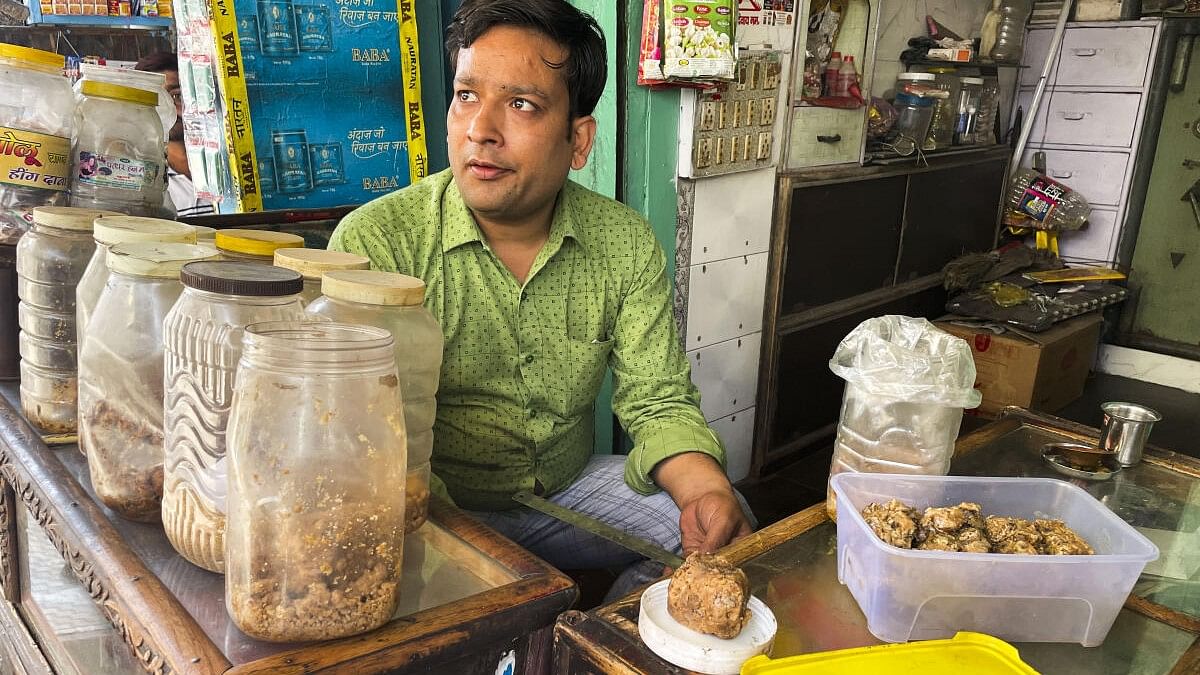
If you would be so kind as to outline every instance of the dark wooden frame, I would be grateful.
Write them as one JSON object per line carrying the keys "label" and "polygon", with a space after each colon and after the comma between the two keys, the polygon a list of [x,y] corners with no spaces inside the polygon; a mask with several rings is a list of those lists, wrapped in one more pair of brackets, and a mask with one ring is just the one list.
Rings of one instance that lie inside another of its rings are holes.
{"label": "dark wooden frame", "polygon": [[[891,286],[796,313],[785,313],[782,303],[788,252],[789,229],[791,225],[793,192],[796,188],[845,183],[919,174],[1006,159],[1012,153],[1005,145],[934,157],[922,166],[914,163],[864,166],[850,165],[780,173],[776,182],[775,206],[767,273],[762,342],[757,393],[758,409],[755,426],[750,477],[761,477],[766,466],[786,457],[794,444],[777,448],[771,447],[778,395],[778,370],[780,363],[780,344],[785,335],[834,319],[847,316],[893,300],[898,300],[941,285],[941,274],[931,274],[913,280],[899,281]],[[993,243],[999,235],[1000,214],[998,210],[993,227]],[[836,420],[831,420],[823,435],[829,436],[836,425]],[[997,185],[1002,198],[1006,185]]]}
{"label": "dark wooden frame", "polygon": [[[637,627],[640,591],[591,612],[568,611],[559,618],[554,635],[556,673],[581,673],[615,675],[683,675],[691,672],[663,661],[641,643]],[[961,438],[956,445],[954,457],[961,457],[987,446],[998,438],[1025,425],[1095,443],[1099,433],[1097,429],[1048,415],[1009,406],[1004,410],[999,419]],[[829,520],[822,502],[795,514],[725,548],[721,552],[734,564],[740,566],[783,542],[793,539]],[[1154,620],[1194,634],[1196,638],[1171,671],[1171,675],[1200,673],[1200,619],[1131,594],[1124,607]],[[1200,460],[1149,445],[1142,461],[1200,479]]]}
{"label": "dark wooden frame", "polygon": [[[15,510],[25,507],[147,672],[158,674],[351,673],[414,671],[472,672],[493,647],[513,645],[524,660],[527,672],[543,672],[549,661],[549,642],[555,617],[574,603],[578,592],[571,579],[450,505],[435,499],[431,504],[430,517],[506,568],[517,580],[456,602],[397,619],[368,634],[298,648],[234,667],[171,592],[124,541],[106,515],[26,420],[6,401],[0,399],[0,593],[0,633],[15,636],[7,652],[31,673],[52,672],[34,642],[54,639],[46,627],[14,611],[21,600]],[[513,633],[529,626],[528,637]],[[494,656],[488,673],[496,668]]]}

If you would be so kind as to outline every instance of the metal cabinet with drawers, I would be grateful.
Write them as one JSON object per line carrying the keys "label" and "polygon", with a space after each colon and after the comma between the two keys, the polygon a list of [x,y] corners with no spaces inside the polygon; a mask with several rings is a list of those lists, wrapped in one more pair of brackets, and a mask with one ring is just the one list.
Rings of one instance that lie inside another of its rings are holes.
{"label": "metal cabinet with drawers", "polygon": [[[1021,164],[1031,167],[1033,152],[1045,152],[1047,174],[1081,193],[1093,207],[1087,228],[1061,234],[1060,255],[1070,261],[1110,264],[1117,264],[1117,248],[1127,211],[1143,121],[1145,117],[1155,54],[1162,26],[1158,19],[1136,21],[1068,24],[1040,106],[1033,119],[1029,145]],[[1052,41],[1053,28],[1036,26],[1029,31],[1023,60],[1017,104],[1028,113],[1036,84]]]}

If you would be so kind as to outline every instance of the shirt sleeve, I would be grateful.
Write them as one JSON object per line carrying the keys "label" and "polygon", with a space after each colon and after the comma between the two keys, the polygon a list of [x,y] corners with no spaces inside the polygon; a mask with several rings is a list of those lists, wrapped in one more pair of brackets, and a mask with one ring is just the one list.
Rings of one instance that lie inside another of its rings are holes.
{"label": "shirt sleeve", "polygon": [[328,244],[328,250],[347,252],[365,256],[371,261],[371,269],[390,272],[401,272],[401,266],[397,258],[398,252],[396,246],[389,242],[384,230],[370,210],[365,207],[360,207],[345,216],[335,229]]}
{"label": "shirt sleeve", "polygon": [[718,436],[707,426],[699,407],[699,393],[690,378],[690,367],[678,338],[672,311],[671,293],[665,273],[667,260],[655,241],[647,255],[638,256],[642,267],[621,306],[614,330],[614,345],[611,361],[614,377],[613,409],[635,445],[626,461],[625,481],[633,490],[648,495],[660,490],[651,478],[651,471],[661,461],[685,452],[700,452],[712,457],[725,468],[725,450]]}

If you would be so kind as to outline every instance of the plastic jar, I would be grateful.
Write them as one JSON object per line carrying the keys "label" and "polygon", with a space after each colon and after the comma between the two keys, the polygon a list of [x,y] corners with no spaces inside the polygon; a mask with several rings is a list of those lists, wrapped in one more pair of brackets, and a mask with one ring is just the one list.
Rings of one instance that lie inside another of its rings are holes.
{"label": "plastic jar", "polygon": [[132,215],[155,217],[165,215],[166,159],[162,125],[155,108],[159,97],[144,90],[106,82],[84,81],[80,88],[82,98],[76,110],[72,157],[75,166],[71,182],[71,203],[75,206],[113,209]]}
{"label": "plastic jar", "polygon": [[898,113],[898,117],[894,129],[899,133],[918,142],[923,142],[926,138],[929,130],[933,112],[933,99],[900,92],[896,94],[894,105]]}
{"label": "plastic jar", "polygon": [[954,135],[954,144],[959,145],[970,145],[976,143],[977,117],[981,99],[984,80],[978,77],[963,77],[959,79],[961,84],[958,98],[957,111],[958,115]]}
{"label": "plastic jar", "polygon": [[96,307],[97,312],[81,345],[79,364],[79,435],[81,448],[86,448],[92,484],[100,501],[127,519],[148,522],[159,520],[163,481],[163,320],[183,290],[179,277],[183,264],[216,256],[210,249],[189,244],[169,243],[128,243],[114,245],[105,256],[111,275]]}
{"label": "plastic jar", "polygon": [[370,325],[388,330],[395,340],[396,362],[400,380],[408,442],[407,531],[412,532],[425,523],[428,507],[430,465],[433,443],[433,428],[436,416],[436,397],[443,357],[444,337],[439,323],[424,306],[425,284],[417,278],[393,273],[363,270],[327,272],[323,278],[323,295],[308,306],[307,312],[340,322]]}
{"label": "plastic jar", "polygon": [[368,258],[356,254],[318,249],[294,248],[277,249],[274,254],[274,265],[299,272],[304,279],[304,289],[301,296],[306,305],[321,295],[321,278],[324,273],[339,270],[367,270],[371,264]]}
{"label": "plastic jar", "polygon": [[898,74],[895,86],[895,94],[906,93],[921,96],[931,96],[939,90],[935,83],[936,78],[932,73],[918,72],[904,72]]}
{"label": "plastic jar", "polygon": [[76,429],[76,357],[75,288],[94,250],[92,233],[93,221],[112,212],[66,207],[35,207],[33,211],[34,223],[29,233],[19,241],[16,252],[17,291],[19,299],[18,318],[21,330],[18,340],[22,363],[21,400],[27,419],[47,433],[70,433]]}
{"label": "plastic jar", "polygon": [[998,78],[994,76],[984,77],[977,118],[974,142],[978,145],[992,145],[997,143],[997,135],[995,129],[996,120],[999,113],[999,87]]}
{"label": "plastic jar", "polygon": [[241,336],[245,325],[259,321],[303,319],[304,315],[298,294],[302,288],[302,277],[292,271],[256,263],[228,261],[208,261],[185,264],[180,275],[185,290],[164,320],[164,448],[165,456],[162,513],[164,529],[174,548],[189,561],[210,571],[223,572],[226,495],[225,435],[236,367],[242,351]]}
{"label": "plastic jar", "polygon": [[80,336],[86,334],[88,322],[109,277],[109,268],[106,261],[110,246],[128,243],[178,243],[191,244],[196,242],[195,231],[191,226],[173,221],[135,216],[107,216],[95,220],[93,232],[95,250],[77,286],[76,293],[76,327]]}
{"label": "plastic jar", "polygon": [[216,232],[214,242],[223,259],[261,263],[269,265],[274,264],[274,252],[281,248],[300,248],[304,246],[303,238],[294,234],[264,230],[234,229],[223,229]]}
{"label": "plastic jar", "polygon": [[933,75],[936,92],[931,96],[935,99],[932,119],[925,149],[938,149],[953,146],[954,131],[957,120],[956,103],[960,86],[959,79],[956,69],[951,67],[935,67],[930,69],[928,75]]}
{"label": "plastic jar", "polygon": [[70,83],[63,75],[64,57],[57,54],[0,42],[0,126],[4,152],[0,154],[0,243],[13,244],[28,230],[32,222],[31,209],[37,206],[67,205],[71,166],[71,142],[75,105]]}
{"label": "plastic jar", "polygon": [[165,87],[165,75],[162,73],[113,67],[95,64],[82,63],[79,65],[80,79],[75,85],[75,91],[77,99],[81,98],[80,88],[85,81],[107,82],[143,90],[154,94],[157,98],[155,109],[164,130],[164,142],[168,140],[168,135],[179,116],[177,107]]}
{"label": "plastic jar", "polygon": [[258,323],[246,328],[229,423],[229,516],[226,603],[229,614],[244,633],[259,639],[281,642],[333,639],[372,630],[389,621],[397,608],[404,539],[405,435],[391,334],[374,327],[314,321]]}

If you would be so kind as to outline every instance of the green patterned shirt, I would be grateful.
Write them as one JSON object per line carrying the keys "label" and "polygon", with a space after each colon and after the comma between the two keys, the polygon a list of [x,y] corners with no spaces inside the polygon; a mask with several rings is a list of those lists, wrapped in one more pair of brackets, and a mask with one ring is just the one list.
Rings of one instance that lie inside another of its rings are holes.
{"label": "green patterned shirt", "polygon": [[581,472],[592,454],[595,400],[608,367],[614,371],[613,409],[635,444],[626,464],[626,482],[646,495],[657,490],[649,475],[656,463],[682,452],[701,451],[724,465],[724,449],[699,412],[699,396],[674,326],[664,255],[647,222],[630,208],[568,181],[559,196],[549,235],[523,287],[489,248],[447,170],[365,205],[348,215],[335,230],[329,248],[366,255],[375,269],[405,273],[423,279],[427,285],[426,306],[441,323],[445,339],[432,464],[456,504],[475,511],[513,508],[510,496],[521,489],[548,495],[567,487]]}

